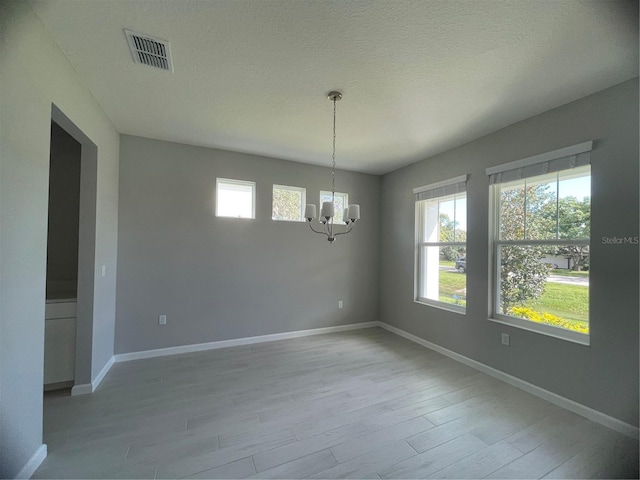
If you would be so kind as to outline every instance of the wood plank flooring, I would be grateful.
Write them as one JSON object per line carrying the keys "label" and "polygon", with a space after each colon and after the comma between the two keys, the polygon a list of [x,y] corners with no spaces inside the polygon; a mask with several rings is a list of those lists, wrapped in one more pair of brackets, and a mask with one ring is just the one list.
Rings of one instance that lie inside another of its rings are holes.
{"label": "wood plank flooring", "polygon": [[115,364],[95,394],[75,397],[45,396],[44,439],[50,453],[33,478],[560,478],[638,478],[638,442],[381,329],[375,328]]}

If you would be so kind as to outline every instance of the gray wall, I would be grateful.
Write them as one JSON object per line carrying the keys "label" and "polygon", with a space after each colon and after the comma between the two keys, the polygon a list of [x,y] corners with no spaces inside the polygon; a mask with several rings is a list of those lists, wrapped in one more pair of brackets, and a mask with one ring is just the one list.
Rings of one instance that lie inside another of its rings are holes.
{"label": "gray wall", "polygon": [[115,274],[117,250],[117,228],[119,136],[100,107],[81,81],[27,2],[6,0],[0,2],[0,243],[1,250],[0,265],[0,477],[14,477],[42,444],[42,404],[48,189],[52,103],[56,105],[97,145],[97,202],[93,213],[96,219],[94,264],[107,264],[107,276],[95,278],[94,305],[90,371],[99,371],[113,354],[113,336],[115,313]]}
{"label": "gray wall", "polygon": [[47,285],[47,298],[54,297],[68,296],[75,297],[76,293],[78,272],[78,245],[79,223],[81,144],[53,121],[51,127],[50,165],[49,176],[49,203],[47,241],[47,269],[46,273]]}
{"label": "gray wall", "polygon": [[[638,245],[603,245],[602,236],[637,236],[639,229],[638,80],[635,79],[506,128],[473,142],[386,175],[382,182],[382,214],[386,225],[381,231],[381,320],[446,348],[634,425],[638,425],[638,311]],[[594,139],[592,158],[592,212],[590,294],[590,322],[591,346],[584,346],[488,321],[489,276],[488,183],[485,168],[582,142]],[[468,173],[468,235],[467,314],[463,316],[413,302],[414,254],[414,207],[412,188],[457,176]],[[511,347],[501,346],[500,332],[511,334]]]}
{"label": "gray wall", "polygon": [[[121,353],[378,320],[379,187],[381,177],[342,171],[336,173],[336,189],[349,193],[351,203],[361,203],[362,217],[351,234],[338,238],[332,246],[323,236],[313,234],[305,223],[271,221],[272,184],[281,184],[307,188],[307,202],[318,204],[319,190],[330,189],[330,169],[263,157],[127,136],[121,136],[119,241],[115,353]],[[217,177],[254,181],[257,185],[256,220],[215,217],[215,186]],[[159,314],[167,314],[167,326],[158,325]],[[344,300],[344,309],[338,310],[338,299]]]}

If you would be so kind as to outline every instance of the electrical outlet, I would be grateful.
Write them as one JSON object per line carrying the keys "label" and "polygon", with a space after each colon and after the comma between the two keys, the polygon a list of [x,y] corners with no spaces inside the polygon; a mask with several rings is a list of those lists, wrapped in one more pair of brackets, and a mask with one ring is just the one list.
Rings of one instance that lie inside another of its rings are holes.
{"label": "electrical outlet", "polygon": [[338,302],[338,308],[341,309],[343,308],[343,302],[344,301],[340,300]]}
{"label": "electrical outlet", "polygon": [[167,316],[165,315],[160,315],[159,318],[159,325],[166,325],[167,321]]}
{"label": "electrical outlet", "polygon": [[501,343],[506,346],[509,346],[510,344],[510,338],[509,334],[503,333],[501,335]]}

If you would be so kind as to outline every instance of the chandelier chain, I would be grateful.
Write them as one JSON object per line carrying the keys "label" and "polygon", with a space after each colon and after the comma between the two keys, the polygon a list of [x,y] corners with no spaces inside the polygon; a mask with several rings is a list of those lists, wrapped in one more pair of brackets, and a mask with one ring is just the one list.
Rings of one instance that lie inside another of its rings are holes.
{"label": "chandelier chain", "polygon": [[334,96],[333,103],[333,138],[332,161],[332,202],[334,202],[335,192],[335,169],[336,161],[335,163],[336,140],[336,102],[337,100]]}

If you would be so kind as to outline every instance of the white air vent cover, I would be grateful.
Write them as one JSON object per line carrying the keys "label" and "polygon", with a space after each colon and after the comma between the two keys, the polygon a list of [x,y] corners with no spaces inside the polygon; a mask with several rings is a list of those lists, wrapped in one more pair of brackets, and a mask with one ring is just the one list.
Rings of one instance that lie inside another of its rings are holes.
{"label": "white air vent cover", "polygon": [[169,42],[144,35],[139,33],[124,29],[133,58],[134,62],[147,65],[164,70],[173,72],[173,67],[171,57]]}

